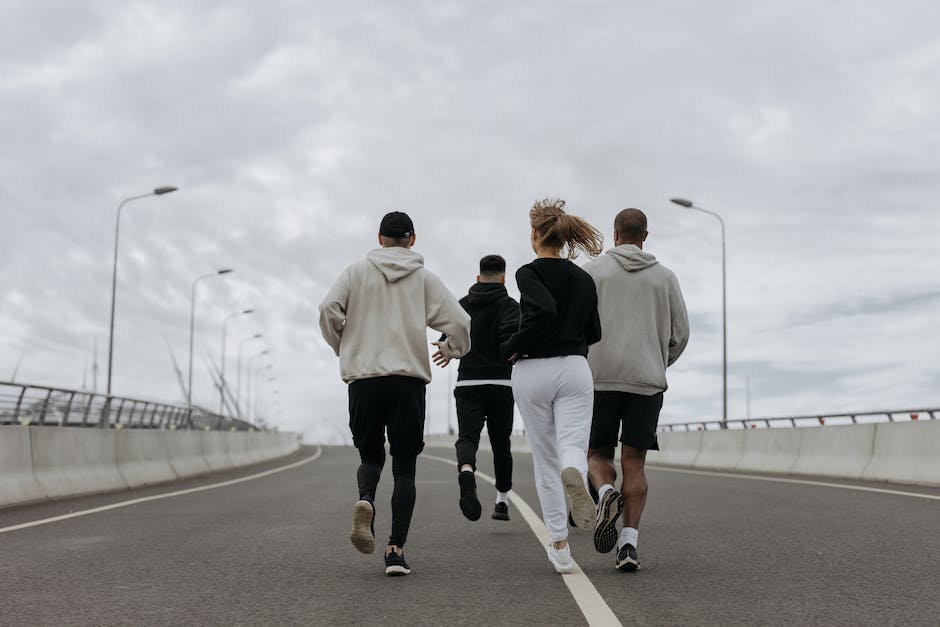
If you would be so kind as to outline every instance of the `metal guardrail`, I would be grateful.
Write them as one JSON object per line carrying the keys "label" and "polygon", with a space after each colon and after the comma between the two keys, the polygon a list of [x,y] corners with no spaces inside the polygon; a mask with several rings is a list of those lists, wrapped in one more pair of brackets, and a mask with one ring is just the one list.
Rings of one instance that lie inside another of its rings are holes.
{"label": "metal guardrail", "polygon": [[766,428],[784,428],[888,422],[915,421],[924,418],[931,420],[937,419],[938,408],[911,409],[853,412],[834,414],[824,414],[804,416],[734,419],[726,422],[719,420],[661,424],[658,431],[679,431]]}
{"label": "metal guardrail", "polygon": [[116,428],[225,430],[259,430],[249,422],[210,412],[201,408],[167,404],[115,396],[36,385],[0,382],[0,425],[7,424]]}

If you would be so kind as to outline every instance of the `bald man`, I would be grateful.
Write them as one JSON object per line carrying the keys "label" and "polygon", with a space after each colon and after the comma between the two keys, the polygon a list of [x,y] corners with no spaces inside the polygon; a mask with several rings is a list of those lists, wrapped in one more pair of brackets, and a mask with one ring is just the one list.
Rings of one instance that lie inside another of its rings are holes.
{"label": "bald man", "polygon": [[[594,381],[594,407],[589,449],[589,480],[598,493],[598,511],[594,534],[595,549],[605,554],[618,546],[616,566],[620,571],[633,572],[640,568],[637,555],[638,527],[647,497],[648,487],[644,469],[646,450],[659,450],[656,434],[664,393],[667,388],[666,369],[678,359],[687,344],[689,329],[686,307],[675,275],[643,249],[648,233],[646,215],[638,209],[626,209],[617,214],[614,224],[614,248],[583,267],[595,281],[603,336],[600,342],[590,347],[588,358]],[[622,495],[613,488],[617,474],[613,461],[619,433],[621,446]],[[615,523],[623,512],[623,528],[618,538]]]}

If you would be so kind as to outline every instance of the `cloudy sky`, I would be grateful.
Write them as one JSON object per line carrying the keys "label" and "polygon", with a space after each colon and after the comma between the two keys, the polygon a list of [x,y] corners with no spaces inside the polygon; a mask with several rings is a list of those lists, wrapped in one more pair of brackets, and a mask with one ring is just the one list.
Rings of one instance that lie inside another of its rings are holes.
{"label": "cloudy sky", "polygon": [[[272,365],[261,377],[265,409],[272,422],[315,439],[338,438],[346,421],[345,386],[339,381],[337,360],[318,334],[316,306],[342,269],[373,247],[380,215],[395,208],[412,214],[425,263],[460,297],[472,283],[480,255],[498,251],[514,268],[529,261],[527,209],[537,197],[558,196],[610,236],[613,215],[623,207],[639,207],[650,217],[649,251],[677,273],[691,313],[692,339],[682,359],[671,369],[664,421],[721,417],[721,244],[718,221],[667,202],[679,195],[722,214],[728,227],[729,416],[744,416],[749,376],[752,416],[929,406],[940,404],[940,174],[940,5],[933,2],[831,1],[497,2],[101,1],[0,0],[0,380],[16,380],[72,388],[91,386],[96,338],[104,388],[115,210],[122,199],[168,184],[181,191],[128,204],[122,218],[113,389],[120,395],[181,402],[167,343],[186,370],[190,292],[195,277],[230,265],[235,273],[202,281],[197,294],[195,402],[216,407],[205,354],[219,361],[223,318],[248,306],[259,312],[230,321],[228,372],[240,340],[260,332],[266,337],[242,345],[256,368]],[[434,432],[446,429],[449,377],[443,371],[429,387],[429,419]]]}

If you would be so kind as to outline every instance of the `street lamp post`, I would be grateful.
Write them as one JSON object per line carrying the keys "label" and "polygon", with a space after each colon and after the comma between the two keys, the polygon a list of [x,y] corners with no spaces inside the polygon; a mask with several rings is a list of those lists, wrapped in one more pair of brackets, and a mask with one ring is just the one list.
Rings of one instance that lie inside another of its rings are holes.
{"label": "street lamp post", "polygon": [[188,375],[187,404],[188,408],[192,409],[193,368],[194,329],[195,311],[196,287],[201,280],[212,277],[227,274],[234,271],[230,268],[222,268],[215,272],[202,275],[196,278],[192,285],[191,298],[190,332],[189,343],[189,360]]}
{"label": "street lamp post", "polygon": [[242,352],[243,346],[246,342],[264,337],[262,333],[257,333],[242,339],[239,343],[237,362],[236,405],[236,409],[239,419],[242,413],[241,409],[242,369]]}
{"label": "street lamp post", "polygon": [[246,309],[239,312],[232,313],[224,319],[222,327],[222,340],[221,359],[220,382],[220,415],[224,413],[224,399],[226,384],[225,378],[226,360],[227,328],[227,323],[233,318],[242,315],[247,315],[255,313],[255,309]]}
{"label": "street lamp post", "polygon": [[[252,393],[253,377],[252,362],[259,357],[270,354],[270,350],[266,349],[248,358],[248,371],[246,379],[246,396],[245,409],[247,414],[247,418],[250,422],[251,414],[251,407]],[[266,369],[271,367],[269,363]]]}
{"label": "street lamp post", "polygon": [[703,212],[716,218],[721,225],[722,281],[722,378],[722,389],[723,399],[722,414],[723,418],[722,427],[726,429],[727,423],[727,319],[726,314],[727,310],[726,303],[726,247],[725,224],[720,215],[715,212],[696,206],[692,201],[680,198],[671,198],[671,202],[685,208]]}
{"label": "street lamp post", "polygon": [[170,186],[156,187],[152,192],[125,198],[119,205],[117,210],[115,231],[111,297],[109,331],[108,363],[107,376],[107,386],[106,392],[109,397],[112,391],[113,349],[116,296],[116,287],[120,221],[122,208],[128,203],[132,201],[153,196],[158,196],[177,191],[178,187]]}

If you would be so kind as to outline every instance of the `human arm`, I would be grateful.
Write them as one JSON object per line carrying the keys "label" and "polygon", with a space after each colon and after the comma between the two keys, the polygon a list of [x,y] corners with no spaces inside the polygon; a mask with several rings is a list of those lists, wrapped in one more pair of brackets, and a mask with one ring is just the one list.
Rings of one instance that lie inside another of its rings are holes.
{"label": "human arm", "polygon": [[673,276],[670,282],[668,295],[671,324],[671,332],[667,360],[667,367],[672,365],[684,351],[689,339],[689,325],[687,309],[676,278]]}
{"label": "human arm", "polygon": [[[436,276],[430,275],[426,284],[426,324],[431,328],[442,333],[441,340],[431,343],[439,349],[434,354],[434,360],[436,365],[446,366],[450,359],[458,358],[470,351],[470,317],[457,300]],[[445,363],[440,363],[440,358],[446,358]]]}
{"label": "human arm", "polygon": [[348,304],[350,285],[348,268],[330,289],[319,306],[319,323],[322,336],[334,351],[339,357],[341,340],[346,320],[346,309]]}
{"label": "human arm", "polygon": [[516,273],[517,285],[520,291],[520,320],[518,330],[500,345],[500,354],[506,358],[517,355],[542,339],[551,335],[557,312],[556,301],[538,275],[532,268],[523,265]]}

